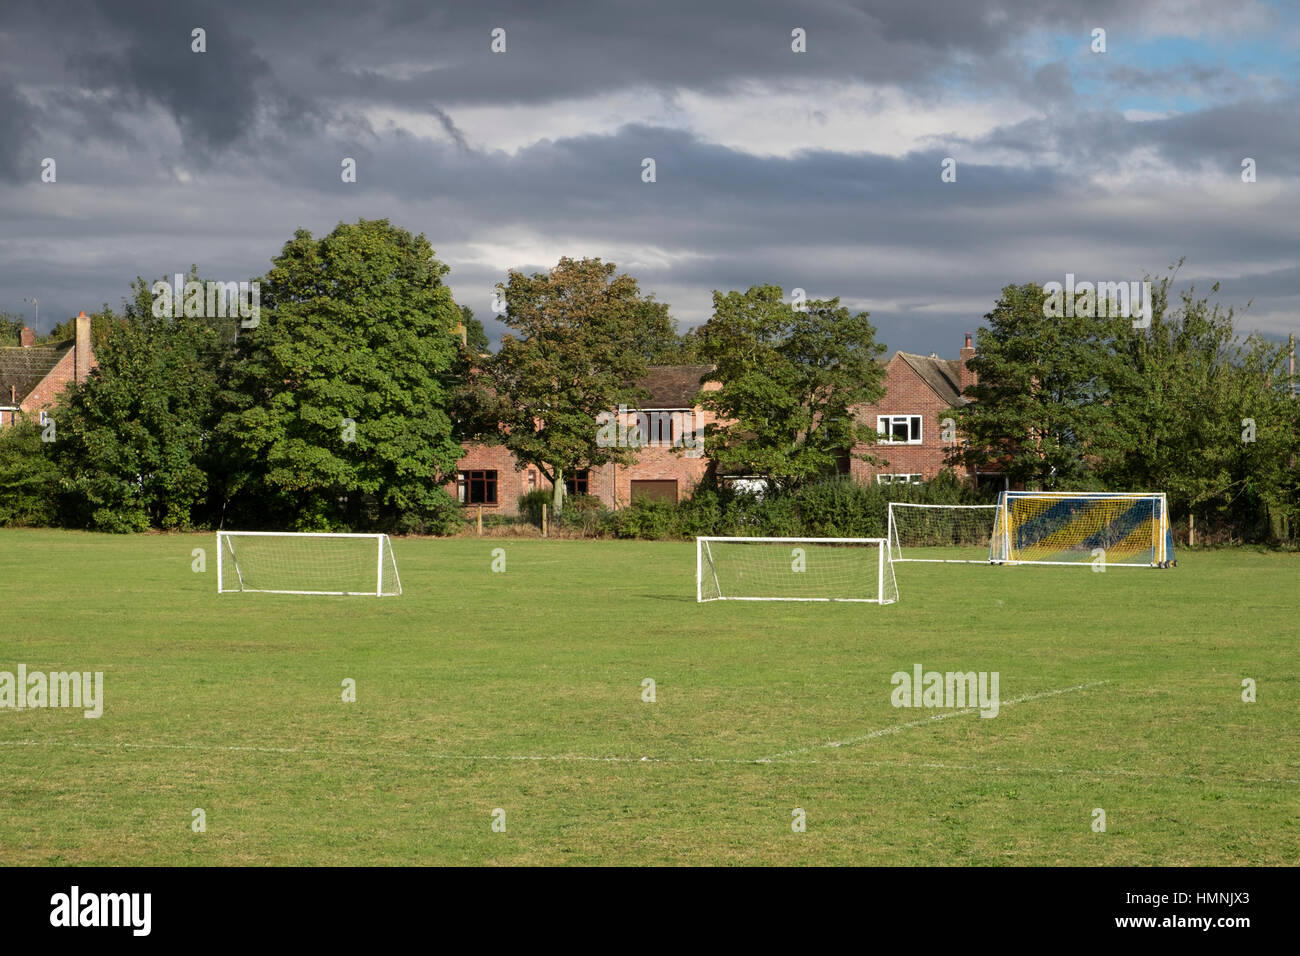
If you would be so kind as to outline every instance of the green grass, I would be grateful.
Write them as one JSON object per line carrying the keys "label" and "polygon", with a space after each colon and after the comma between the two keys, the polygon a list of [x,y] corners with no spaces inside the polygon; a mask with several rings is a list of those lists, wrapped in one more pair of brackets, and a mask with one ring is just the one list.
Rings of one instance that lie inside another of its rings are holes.
{"label": "green grass", "polygon": [[[384,599],[215,594],[213,535],[108,537],[75,532],[0,531],[0,669],[104,671],[106,706],[98,721],[69,710],[0,710],[0,864],[1263,864],[1292,864],[1300,856],[1297,652],[1300,556],[1263,553],[1184,553],[1176,570],[900,565],[898,605],[694,603],[694,544],[476,539],[393,541],[406,594]],[[999,671],[1002,708],[996,719],[892,707],[890,676],[919,662],[928,670]],[[208,573],[191,572],[193,548],[208,549]],[[1244,677],[1258,681],[1258,702],[1241,702]],[[206,810],[207,833],[191,832],[191,809]],[[791,832],[793,808],[807,811],[807,833]],[[496,547],[506,549],[507,573],[489,571]],[[641,701],[643,678],[657,681],[657,702]],[[1092,832],[1092,809],[1106,810],[1107,832]],[[343,679],[356,680],[357,702],[341,701]],[[493,809],[506,810],[506,832],[492,832]]]}

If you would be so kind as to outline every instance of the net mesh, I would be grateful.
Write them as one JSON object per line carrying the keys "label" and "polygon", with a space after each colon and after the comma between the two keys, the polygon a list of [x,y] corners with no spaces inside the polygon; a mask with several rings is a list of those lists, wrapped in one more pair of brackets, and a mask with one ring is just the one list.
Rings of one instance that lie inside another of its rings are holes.
{"label": "net mesh", "polygon": [[1072,563],[1091,562],[1103,553],[1106,564],[1152,565],[1160,561],[1161,546],[1167,534],[1162,500],[1155,496],[1114,496],[1103,497],[1077,496],[1007,496],[1003,510],[999,513],[994,556],[1006,561]]}
{"label": "net mesh", "polygon": [[[257,591],[290,593],[396,595],[402,593],[389,538],[385,535],[366,536],[306,535],[284,534],[258,535],[222,532],[219,537],[222,554],[219,591]],[[383,566],[381,587],[379,562],[381,547]]]}
{"label": "net mesh", "polygon": [[897,585],[884,539],[864,539],[848,542],[805,540],[770,541],[734,538],[730,539],[700,539],[700,599],[858,601],[889,603],[897,600]]}
{"label": "net mesh", "polygon": [[989,563],[990,545],[998,511],[997,504],[964,506],[917,504],[893,502],[889,506],[889,530],[892,555],[894,561]]}

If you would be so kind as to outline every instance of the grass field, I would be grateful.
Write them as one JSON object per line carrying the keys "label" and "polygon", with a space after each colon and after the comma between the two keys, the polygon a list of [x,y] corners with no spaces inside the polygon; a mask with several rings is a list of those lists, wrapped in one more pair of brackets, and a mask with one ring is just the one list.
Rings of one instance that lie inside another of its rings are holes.
{"label": "grass field", "polygon": [[[1294,864],[1300,856],[1300,684],[1296,681],[1300,556],[1245,552],[1182,553],[1176,570],[900,565],[898,605],[694,603],[694,544],[472,539],[393,541],[405,595],[386,599],[215,593],[214,535],[110,537],[67,532],[0,530],[0,669],[104,671],[104,716],[86,720],[80,710],[0,710],[0,864],[1220,864]],[[890,675],[920,664],[927,670],[998,671],[1002,706],[998,716],[892,707]],[[193,548],[208,549],[207,573],[191,571]],[[1258,702],[1242,702],[1242,679],[1258,681]],[[490,572],[495,547],[506,549],[507,572]],[[192,809],[205,810],[207,832],[192,832]],[[655,679],[656,702],[642,702],[642,679]],[[791,831],[794,808],[806,811],[806,833]],[[344,679],[356,680],[356,703],[342,702]],[[1093,808],[1106,810],[1106,832],[1093,832]],[[491,828],[495,808],[505,810],[505,832]]]}

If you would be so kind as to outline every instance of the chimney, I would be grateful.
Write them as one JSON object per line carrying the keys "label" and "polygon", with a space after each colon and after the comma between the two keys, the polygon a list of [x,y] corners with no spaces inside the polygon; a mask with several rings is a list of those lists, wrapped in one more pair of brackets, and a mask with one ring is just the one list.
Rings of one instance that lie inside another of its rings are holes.
{"label": "chimney", "polygon": [[88,377],[94,360],[91,345],[91,321],[82,310],[75,321],[74,368],[74,380],[78,383],[84,382]]}
{"label": "chimney", "polygon": [[25,326],[21,329],[20,336],[20,346],[23,348],[32,348],[35,344],[35,331]]}
{"label": "chimney", "polygon": [[968,386],[978,384],[978,375],[968,367],[968,362],[975,357],[976,351],[972,344],[972,333],[968,332],[965,335],[965,343],[960,352],[959,382],[963,395]]}

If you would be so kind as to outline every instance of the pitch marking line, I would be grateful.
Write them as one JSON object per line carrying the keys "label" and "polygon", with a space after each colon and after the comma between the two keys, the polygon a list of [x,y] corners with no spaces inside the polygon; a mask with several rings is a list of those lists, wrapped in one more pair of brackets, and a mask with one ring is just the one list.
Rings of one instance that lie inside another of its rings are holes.
{"label": "pitch marking line", "polygon": [[[940,721],[977,712],[979,708],[969,707],[958,710],[941,713],[919,720],[879,729],[863,735],[785,751],[767,757],[756,759],[756,763],[767,763],[791,756],[809,753],[822,749],[843,747],[898,733],[904,730],[927,725]],[[1073,692],[1110,683],[1110,680],[1102,680],[1015,698],[998,704],[1003,707]]]}
{"label": "pitch marking line", "polygon": [[[771,763],[771,759],[642,757],[600,756],[567,754],[551,755],[475,755],[382,750],[323,750],[315,748],[153,743],[83,743],[22,739],[0,741],[0,747],[44,747],[59,746],[90,750],[126,750],[229,752],[314,755],[329,757],[392,757],[414,762],[424,761],[441,762],[580,762],[622,764],[650,763],[667,764],[740,765],[754,766]],[[961,765],[927,761],[876,761],[852,764],[857,768],[862,766],[1000,774],[1041,774],[1091,776],[1110,776],[1203,782],[1222,782],[1222,778],[1195,774],[1168,774],[1141,770]],[[1300,779],[1266,777],[1256,778],[1233,776],[1230,782],[1239,784],[1260,783],[1300,784]],[[787,766],[813,766],[827,763],[815,759],[782,761]]]}

